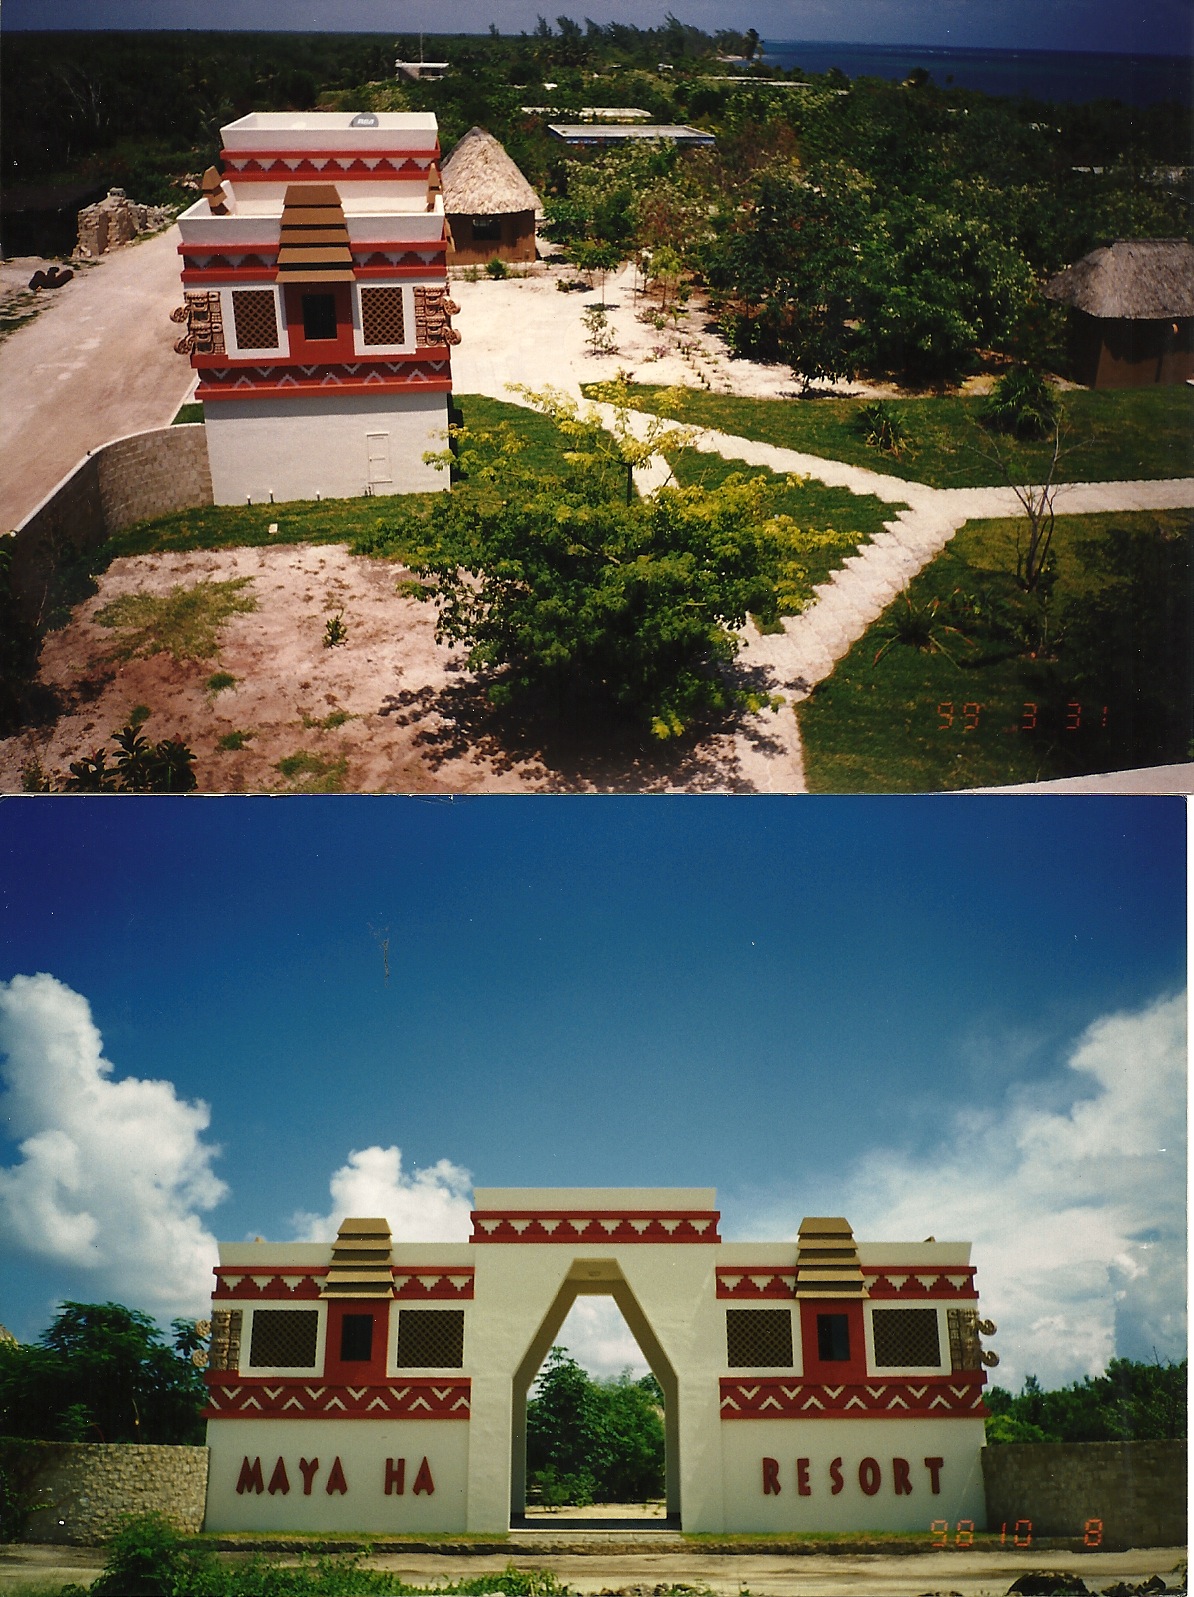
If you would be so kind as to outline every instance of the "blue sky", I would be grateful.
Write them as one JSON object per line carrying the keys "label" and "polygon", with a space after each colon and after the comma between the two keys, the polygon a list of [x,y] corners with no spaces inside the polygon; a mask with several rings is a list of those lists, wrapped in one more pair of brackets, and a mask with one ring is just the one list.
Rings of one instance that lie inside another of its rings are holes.
{"label": "blue sky", "polygon": [[[328,1236],[344,1212],[383,1212],[409,1238],[463,1237],[471,1185],[716,1185],[728,1237],[792,1236],[803,1213],[844,1213],[872,1239],[971,1238],[1009,1370],[1071,1378],[1116,1352],[1184,1349],[1184,810],[1181,800],[1045,799],[55,799],[0,804],[0,1230],[5,1324],[32,1337],[61,1297],[119,1297],[162,1315],[200,1312],[214,1238]],[[619,1365],[627,1347],[599,1317],[573,1329],[597,1364]]]}
{"label": "blue sky", "polygon": [[1194,42],[1194,0],[1137,0],[1130,6],[1118,0],[1009,0],[997,7],[980,0],[859,0],[845,9],[838,0],[754,0],[726,5],[723,0],[594,0],[581,6],[560,0],[408,0],[4,0],[6,28],[194,28],[404,32],[414,29],[484,32],[492,22],[505,34],[532,30],[540,13],[553,21],[561,12],[581,22],[587,15],[602,23],[617,20],[644,26],[661,24],[669,9],[686,21],[709,30],[755,27],[764,38],[994,48],[1036,48],[1174,54],[1189,53]]}

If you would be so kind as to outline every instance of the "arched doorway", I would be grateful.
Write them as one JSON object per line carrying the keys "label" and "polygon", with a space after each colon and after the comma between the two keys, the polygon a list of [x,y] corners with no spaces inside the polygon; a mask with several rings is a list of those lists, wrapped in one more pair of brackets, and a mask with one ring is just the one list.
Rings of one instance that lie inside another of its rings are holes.
{"label": "arched doorway", "polygon": [[576,1259],[538,1329],[513,1377],[511,1484],[511,1520],[516,1524],[526,1515],[526,1476],[527,1406],[530,1389],[576,1299],[581,1296],[608,1296],[615,1302],[664,1394],[666,1520],[656,1524],[676,1530],[681,1524],[678,1404],[678,1382],[673,1368],[615,1259]]}

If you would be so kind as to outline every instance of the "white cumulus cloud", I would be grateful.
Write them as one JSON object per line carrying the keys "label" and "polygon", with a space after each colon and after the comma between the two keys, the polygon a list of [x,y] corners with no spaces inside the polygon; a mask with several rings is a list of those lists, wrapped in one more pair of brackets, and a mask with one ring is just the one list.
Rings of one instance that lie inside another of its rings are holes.
{"label": "white cumulus cloud", "polygon": [[298,1214],[292,1219],[298,1240],[327,1241],[335,1238],[340,1222],[347,1216],[387,1218],[396,1241],[467,1242],[470,1233],[471,1179],[469,1172],[443,1158],[427,1168],[404,1172],[400,1148],[373,1146],[349,1152],[347,1163],[335,1171],[330,1180],[331,1211],[326,1215]]}
{"label": "white cumulus cloud", "polygon": [[114,1077],[86,999],[47,973],[0,982],[0,1050],[5,1093],[1,1106],[19,1150],[19,1162],[0,1169],[0,1237],[20,1252],[82,1274],[89,1294],[117,1297],[160,1315],[200,1313],[209,1301],[216,1244],[199,1215],[219,1202],[227,1189],[211,1170],[218,1148],[202,1140],[211,1118],[206,1103],[180,1100],[171,1082]]}
{"label": "white cumulus cloud", "polygon": [[994,1345],[1003,1362],[991,1379],[1017,1390],[1025,1374],[1034,1373],[1049,1387],[1101,1372],[1112,1356],[1181,1358],[1186,1352],[1186,999],[1183,994],[1155,1002],[1136,1012],[1106,1015],[1089,1026],[1067,1054],[1064,1098],[1023,1085],[1010,1090],[999,1110],[957,1115],[931,1157],[915,1158],[898,1152],[871,1153],[845,1178],[840,1211],[849,1217],[857,1236],[877,1240],[914,1240],[926,1236],[972,1240],[983,1311],[999,1323]]}

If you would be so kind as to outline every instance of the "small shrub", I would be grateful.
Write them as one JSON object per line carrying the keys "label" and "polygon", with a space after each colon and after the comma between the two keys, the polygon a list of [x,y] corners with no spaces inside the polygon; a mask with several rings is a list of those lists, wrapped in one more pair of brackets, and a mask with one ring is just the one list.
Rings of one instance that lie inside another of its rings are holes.
{"label": "small shrub", "polygon": [[607,355],[616,353],[617,346],[608,324],[608,317],[604,306],[599,304],[585,306],[581,314],[585,324],[586,338],[590,351],[596,355]]}
{"label": "small shrub", "polygon": [[251,731],[235,730],[220,737],[217,745],[220,751],[228,752],[240,750],[244,748],[253,735]]}
{"label": "small shrub", "polygon": [[884,401],[875,401],[864,406],[858,411],[856,424],[866,444],[897,459],[910,446],[901,418]]}
{"label": "small shrub", "polygon": [[173,738],[151,743],[131,720],[118,732],[111,735],[119,750],[112,765],[108,765],[108,753],[103,747],[69,766],[71,774],[64,784],[64,792],[180,793],[194,790],[196,783],[193,767],[195,756],[186,744]]}
{"label": "small shrub", "polygon": [[488,277],[493,280],[500,280],[508,278],[510,274],[506,263],[495,255],[486,263],[485,270]]}
{"label": "small shrub", "polygon": [[983,408],[983,421],[994,430],[1011,434],[1020,439],[1039,439],[1051,435],[1058,421],[1059,409],[1055,392],[1039,373],[1026,366],[1018,366],[1011,369],[997,381]]}
{"label": "small shrub", "polygon": [[214,1552],[189,1546],[164,1516],[158,1513],[150,1513],[129,1519],[109,1541],[104,1571],[89,1590],[100,1597],[190,1597],[206,1588],[218,1590],[223,1584]]}
{"label": "small shrub", "polygon": [[884,630],[886,638],[874,657],[873,666],[877,664],[897,643],[927,653],[940,653],[956,665],[957,663],[944,639],[951,635],[966,641],[959,629],[938,617],[942,602],[937,597],[920,603],[914,602],[906,588],[902,595],[902,605],[896,606]]}
{"label": "small shrub", "polygon": [[325,648],[331,648],[346,642],[348,634],[346,625],[343,620],[343,612],[338,612],[337,614],[329,618],[325,624],[323,643]]}
{"label": "small shrub", "polygon": [[235,676],[225,671],[219,671],[209,677],[206,684],[207,690],[214,695],[235,686],[236,680]]}

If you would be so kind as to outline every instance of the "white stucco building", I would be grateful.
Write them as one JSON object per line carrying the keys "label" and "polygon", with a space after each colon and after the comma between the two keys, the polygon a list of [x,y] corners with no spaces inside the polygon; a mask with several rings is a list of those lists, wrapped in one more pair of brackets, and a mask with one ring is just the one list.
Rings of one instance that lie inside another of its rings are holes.
{"label": "white stucco building", "polygon": [[424,454],[445,449],[451,344],[457,341],[446,291],[446,230],[438,173],[439,149],[436,118],[424,113],[275,113],[248,114],[222,129],[221,167],[206,174],[203,197],[179,217],[185,303],[175,318],[188,324],[181,343],[198,371],[216,503],[279,501],[448,488],[448,475],[425,463]]}
{"label": "white stucco building", "polygon": [[345,1220],[336,1244],[222,1244],[215,1291],[207,1420],[211,1457],[207,1524],[210,1529],[503,1532],[525,1508],[525,1400],[534,1378],[578,1294],[613,1296],[665,1392],[668,1517],[686,1531],[927,1530],[934,1520],[983,1522],[984,1361],[976,1291],[967,1243],[857,1244],[843,1219],[805,1219],[797,1243],[722,1243],[712,1189],[478,1189],[469,1244],[406,1244],[392,1238],[385,1219]]}

